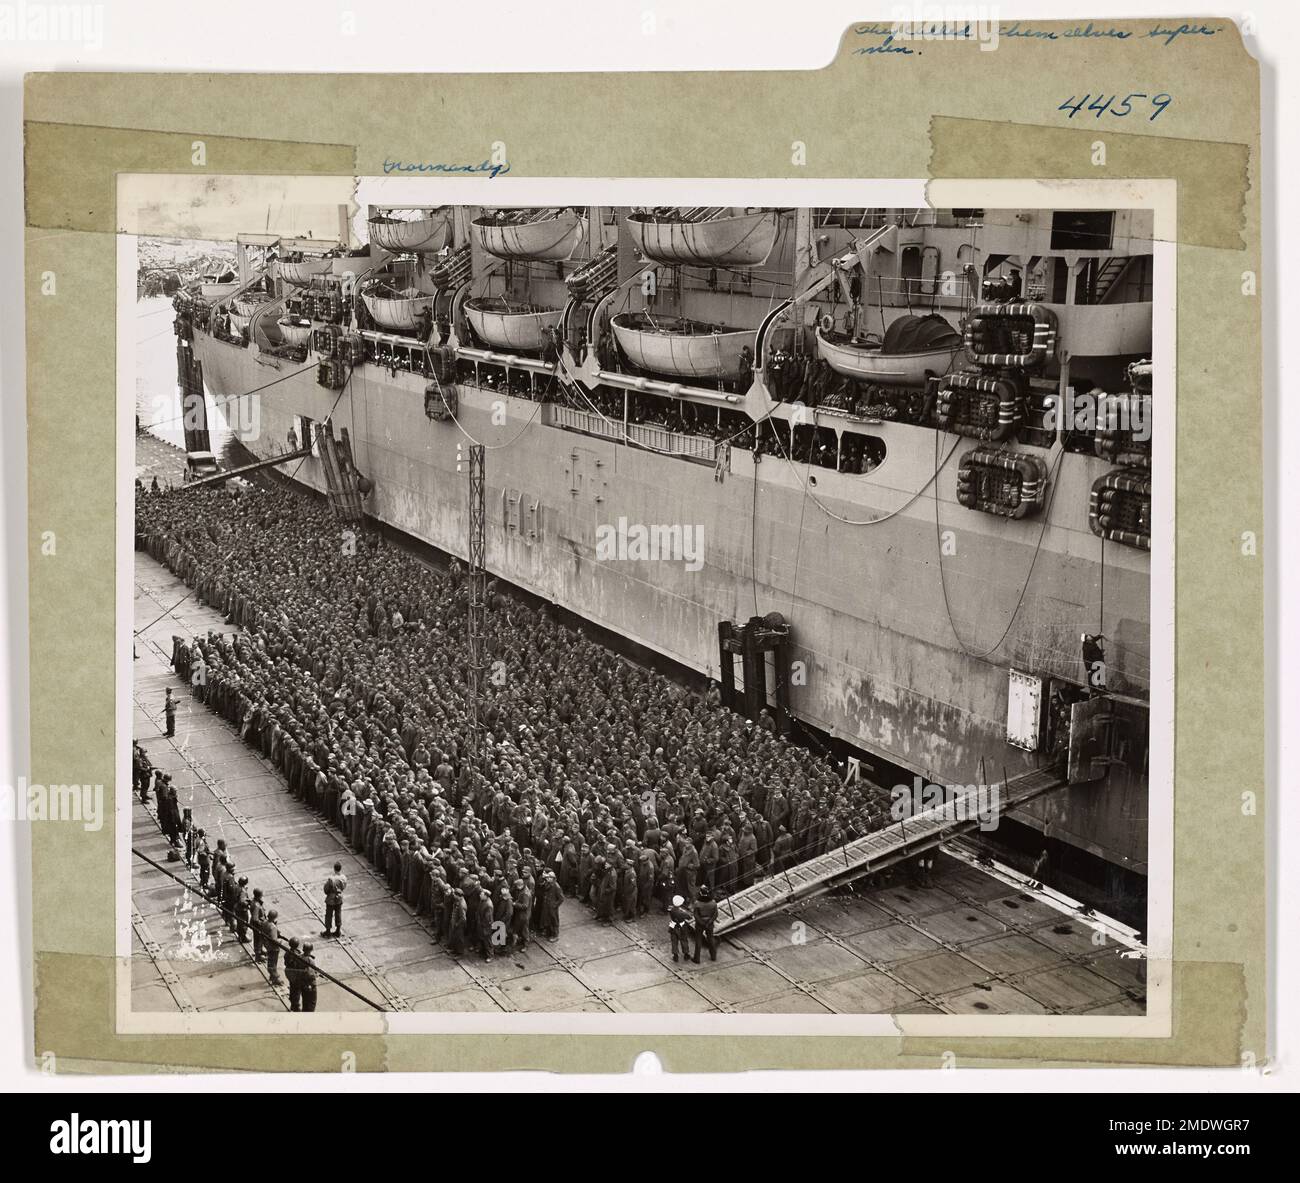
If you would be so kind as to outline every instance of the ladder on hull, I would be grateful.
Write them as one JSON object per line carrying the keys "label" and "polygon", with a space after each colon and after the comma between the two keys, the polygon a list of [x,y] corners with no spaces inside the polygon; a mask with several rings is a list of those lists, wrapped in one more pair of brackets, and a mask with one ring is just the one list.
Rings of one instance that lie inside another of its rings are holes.
{"label": "ladder on hull", "polygon": [[[813,898],[939,845],[980,824],[975,812],[976,794],[967,794],[921,812],[771,876],[720,901],[715,931],[719,935],[731,933],[794,902]],[[1037,770],[1012,778],[999,788],[998,808],[1001,814],[1036,797],[1067,784],[1064,768],[1055,767]]]}
{"label": "ladder on hull", "polygon": [[320,455],[326,482],[328,499],[337,519],[345,521],[362,522],[364,513],[358,474],[354,465],[347,428],[341,429],[340,438],[336,440],[331,425],[326,423],[317,426],[317,441],[320,446]]}

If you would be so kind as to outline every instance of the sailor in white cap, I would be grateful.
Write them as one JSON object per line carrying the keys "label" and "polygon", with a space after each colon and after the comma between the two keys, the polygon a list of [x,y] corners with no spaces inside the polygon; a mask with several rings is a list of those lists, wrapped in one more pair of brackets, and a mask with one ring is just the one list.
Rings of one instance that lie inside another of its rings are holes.
{"label": "sailor in white cap", "polygon": [[674,895],[668,911],[673,962],[677,962],[681,958],[689,959],[688,942],[692,928],[692,913],[686,909],[684,896]]}

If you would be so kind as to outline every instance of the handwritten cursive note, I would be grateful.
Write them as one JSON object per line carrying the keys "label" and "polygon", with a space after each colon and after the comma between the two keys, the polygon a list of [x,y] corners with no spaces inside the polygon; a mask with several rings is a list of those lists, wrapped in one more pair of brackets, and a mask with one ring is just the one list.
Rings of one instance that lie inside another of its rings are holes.
{"label": "handwritten cursive note", "polygon": [[1108,41],[1121,44],[1157,40],[1167,47],[1221,33],[1230,26],[1182,23],[1177,25],[1154,24],[1147,28],[1129,29],[1091,22],[1063,29],[1040,27],[1024,21],[998,22],[977,20],[962,22],[930,21],[869,22],[853,27],[854,35],[870,43],[854,46],[853,55],[868,57],[908,57],[922,55],[926,43],[946,41],[976,43],[981,51],[995,50],[1002,38],[1050,46],[1082,39]]}
{"label": "handwritten cursive note", "polygon": [[385,158],[383,169],[385,175],[395,172],[409,173],[486,174],[492,179],[510,172],[509,164],[494,164],[487,160],[479,164],[460,164],[417,162],[406,162]]}

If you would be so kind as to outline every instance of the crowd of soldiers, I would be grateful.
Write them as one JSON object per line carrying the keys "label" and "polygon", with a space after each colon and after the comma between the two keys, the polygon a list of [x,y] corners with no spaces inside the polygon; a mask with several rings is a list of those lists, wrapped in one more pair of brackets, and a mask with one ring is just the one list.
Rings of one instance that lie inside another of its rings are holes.
{"label": "crowd of soldiers", "polygon": [[372,534],[342,527],[324,504],[302,495],[257,489],[236,500],[202,487],[137,498],[137,545],[168,566],[237,630],[175,641],[174,664],[199,700],[226,718],[282,772],[293,795],[318,812],[385,876],[390,888],[431,920],[438,941],[455,955],[472,949],[485,958],[558,936],[560,906],[567,896],[591,906],[603,922],[698,904],[703,890],[725,908],[726,895],[888,822],[889,797],[865,783],[846,783],[831,763],[780,736],[767,713],[752,721],[723,708],[715,685],[703,696],[614,654],[587,636],[489,585],[477,763],[468,758],[467,584],[456,564],[441,572]]}

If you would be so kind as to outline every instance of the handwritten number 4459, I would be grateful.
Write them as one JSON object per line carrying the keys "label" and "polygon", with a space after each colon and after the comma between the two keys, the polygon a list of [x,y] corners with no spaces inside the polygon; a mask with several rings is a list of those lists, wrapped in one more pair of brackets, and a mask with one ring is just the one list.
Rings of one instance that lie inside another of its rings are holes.
{"label": "handwritten number 4459", "polygon": [[1085,94],[1080,100],[1072,96],[1058,107],[1058,111],[1069,111],[1068,118],[1072,119],[1082,111],[1093,113],[1098,120],[1107,110],[1113,116],[1124,118],[1133,110],[1133,100],[1148,99],[1153,110],[1149,117],[1149,121],[1153,121],[1172,103],[1172,96],[1163,92],[1152,96],[1142,93],[1131,93],[1120,102],[1117,95],[1110,96]]}

